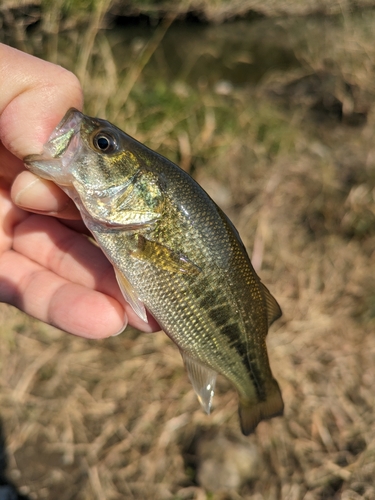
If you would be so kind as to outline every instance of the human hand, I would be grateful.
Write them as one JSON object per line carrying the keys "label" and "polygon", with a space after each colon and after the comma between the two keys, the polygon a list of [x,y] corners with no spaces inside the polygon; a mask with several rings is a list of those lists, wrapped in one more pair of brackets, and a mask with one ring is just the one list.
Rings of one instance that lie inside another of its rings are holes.
{"label": "human hand", "polygon": [[154,319],[150,317],[148,325],[139,318],[123,298],[116,281],[112,267],[99,248],[90,242],[78,211],[71,200],[53,183],[40,179],[25,169],[21,159],[30,154],[40,153],[51,132],[71,106],[82,110],[82,92],[79,82],[73,74],[60,67],[0,44],[0,151],[0,301],[8,303],[45,322],[79,336],[90,338],[101,338],[113,335],[123,330],[128,323],[142,331],[156,331],[158,327]]}

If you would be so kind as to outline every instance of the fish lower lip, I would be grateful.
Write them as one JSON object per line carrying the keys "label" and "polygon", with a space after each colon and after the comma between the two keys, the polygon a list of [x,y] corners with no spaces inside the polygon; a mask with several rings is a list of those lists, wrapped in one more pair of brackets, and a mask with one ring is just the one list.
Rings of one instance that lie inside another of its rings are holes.
{"label": "fish lower lip", "polygon": [[77,109],[70,108],[59,124],[52,133],[41,154],[29,155],[23,159],[30,171],[45,179],[54,181],[61,185],[68,185],[71,181],[69,171],[69,166],[76,152],[80,134],[80,129],[83,116]]}

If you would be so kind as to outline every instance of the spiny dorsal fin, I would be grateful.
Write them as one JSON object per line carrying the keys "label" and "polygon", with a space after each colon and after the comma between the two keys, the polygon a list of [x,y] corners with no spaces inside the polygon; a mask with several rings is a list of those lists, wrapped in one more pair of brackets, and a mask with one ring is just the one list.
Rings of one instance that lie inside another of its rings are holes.
{"label": "spiny dorsal fin", "polygon": [[272,323],[281,317],[282,313],[281,309],[275,298],[274,298],[265,285],[261,282],[260,283],[261,289],[263,293],[266,303],[267,311],[268,327],[270,327]]}
{"label": "spiny dorsal fin", "polygon": [[194,359],[190,356],[182,351],[180,351],[190,380],[197,395],[199,401],[205,412],[209,414],[211,408],[217,374],[214,370],[210,369]]}

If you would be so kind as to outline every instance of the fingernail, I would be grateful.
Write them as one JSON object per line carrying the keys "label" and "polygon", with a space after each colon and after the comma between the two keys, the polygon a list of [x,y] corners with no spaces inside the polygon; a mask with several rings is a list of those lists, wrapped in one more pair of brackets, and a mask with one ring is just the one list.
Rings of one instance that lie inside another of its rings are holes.
{"label": "fingernail", "polygon": [[52,182],[40,178],[28,171],[23,171],[16,178],[12,187],[12,196],[15,203],[23,208],[29,208],[42,211],[59,211],[67,205],[68,200],[66,195]]}
{"label": "fingernail", "polygon": [[128,324],[128,322],[127,317],[126,317],[123,325],[119,331],[112,335],[111,336],[111,337],[115,337],[121,334],[126,328]]}
{"label": "fingernail", "polygon": [[12,198],[15,204],[24,209],[38,213],[46,214],[69,219],[80,219],[78,210],[71,199],[69,199],[65,193],[53,183],[39,178],[28,171],[23,171],[16,179],[12,187]]}
{"label": "fingernail", "polygon": [[68,202],[66,200],[64,206],[56,199],[47,187],[42,180],[34,177],[30,182],[25,182],[23,187],[18,191],[14,199],[15,203],[22,208],[30,208],[39,211],[57,212],[63,210],[67,206]]}

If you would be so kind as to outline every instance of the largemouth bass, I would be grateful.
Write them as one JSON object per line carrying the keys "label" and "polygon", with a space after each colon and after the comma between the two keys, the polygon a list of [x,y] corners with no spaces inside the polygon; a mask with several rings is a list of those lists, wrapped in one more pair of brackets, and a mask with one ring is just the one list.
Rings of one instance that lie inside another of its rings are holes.
{"label": "largemouth bass", "polygon": [[89,117],[71,108],[45,144],[43,154],[26,156],[25,163],[32,172],[45,179],[52,180],[74,200],[86,225],[114,267],[119,285],[125,298],[139,316],[147,322],[146,309],[152,314],[166,333],[178,345],[190,379],[204,410],[210,412],[217,373],[221,373],[233,383],[239,393],[239,414],[242,432],[248,436],[261,420],[282,414],[283,403],[279,387],[271,372],[266,349],[266,337],[270,324],[281,315],[280,307],[255,272],[239,235],[229,219],[200,186],[184,171],[172,162],[141,144],[107,121]]}

